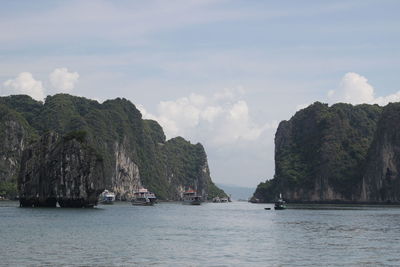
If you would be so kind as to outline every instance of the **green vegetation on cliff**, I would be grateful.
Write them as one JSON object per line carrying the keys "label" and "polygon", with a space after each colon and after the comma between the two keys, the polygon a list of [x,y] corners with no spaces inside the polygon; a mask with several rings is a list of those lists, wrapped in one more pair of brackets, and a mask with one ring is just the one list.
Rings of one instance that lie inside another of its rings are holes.
{"label": "green vegetation on cliff", "polygon": [[380,203],[400,203],[400,103],[391,103],[384,107],[381,117],[377,125],[377,129],[372,143],[367,156],[362,183],[361,188],[361,199]]}
{"label": "green vegetation on cliff", "polygon": [[[166,142],[162,149],[163,154],[166,160],[167,171],[167,175],[171,181],[175,184],[185,185],[192,188],[197,188],[198,192],[207,191],[207,198],[211,199],[217,196],[222,197],[228,196],[209,179],[210,175],[207,163],[207,157],[203,147],[200,143],[193,145],[181,137],[177,137]],[[196,177],[203,177],[200,179],[196,179]]]}
{"label": "green vegetation on cliff", "polygon": [[374,136],[382,108],[376,105],[361,105],[353,106],[349,104],[336,104],[330,107],[326,104],[317,102],[312,105],[298,112],[288,121],[281,122],[277,130],[275,141],[275,174],[274,179],[261,184],[257,187],[254,197],[264,201],[272,201],[281,191],[289,200],[310,201],[340,200],[351,201],[354,196],[354,189],[360,184],[368,151]]}
{"label": "green vegetation on cliff", "polygon": [[22,150],[25,145],[37,139],[37,135],[35,129],[33,129],[22,115],[7,105],[0,101],[0,176],[0,196],[5,196],[9,198],[13,198],[17,195],[16,184]]}
{"label": "green vegetation on cliff", "polygon": [[[166,142],[162,127],[155,121],[149,120],[143,120],[141,114],[131,102],[125,99],[118,98],[113,100],[108,100],[101,104],[96,101],[66,94],[58,94],[53,96],[48,96],[44,103],[38,102],[28,96],[20,95],[5,97],[0,97],[0,115],[3,115],[0,124],[0,129],[4,124],[7,116],[12,116],[12,121],[16,121],[25,131],[19,133],[13,128],[0,134],[18,135],[22,137],[14,141],[15,144],[21,143],[22,147],[14,149],[13,159],[18,161],[23,148],[41,135],[53,131],[63,136],[65,140],[74,139],[82,141],[87,140],[90,144],[104,160],[105,172],[108,187],[115,183],[116,171],[116,148],[122,149],[126,157],[138,166],[142,184],[152,190],[162,199],[178,199],[180,193],[178,189],[182,186],[198,186],[207,194],[222,193],[212,182],[209,174],[206,155],[201,144],[193,145],[181,138],[176,138]],[[5,176],[2,167],[8,163],[0,160],[0,181],[10,181]],[[0,143],[0,150],[3,155],[7,152],[1,150],[7,146]],[[205,167],[206,173],[201,172]],[[10,170],[4,166],[6,171]]]}
{"label": "green vegetation on cliff", "polygon": [[11,199],[15,198],[18,194],[17,189],[17,184],[15,180],[11,180],[10,182],[6,182],[4,181],[0,182],[0,195],[1,197],[5,197]]}

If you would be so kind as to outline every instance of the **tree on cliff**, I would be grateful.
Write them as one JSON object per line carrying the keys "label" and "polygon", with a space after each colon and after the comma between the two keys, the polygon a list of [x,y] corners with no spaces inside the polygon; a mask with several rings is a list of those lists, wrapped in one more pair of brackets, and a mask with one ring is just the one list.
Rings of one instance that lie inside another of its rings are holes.
{"label": "tree on cliff", "polygon": [[283,193],[285,198],[292,201],[319,201],[323,202],[338,201],[356,201],[360,196],[360,187],[368,153],[376,131],[378,121],[381,117],[382,108],[376,105],[361,105],[353,106],[349,104],[336,104],[330,107],[326,104],[317,102],[299,111],[288,121],[281,122],[277,130],[275,138],[275,175],[273,179],[260,184],[255,191],[254,197],[267,201],[273,200],[279,192]]}
{"label": "tree on cliff", "polygon": [[[127,173],[133,168],[138,168],[136,180],[156,193],[162,199],[178,199],[180,186],[192,184],[204,185],[204,194],[212,197],[216,194],[223,194],[212,182],[208,168],[207,159],[203,148],[200,144],[195,145],[183,140],[179,142],[165,140],[165,136],[161,127],[157,122],[149,120],[143,120],[140,112],[130,101],[120,98],[105,101],[101,104],[96,101],[66,94],[58,94],[53,96],[48,96],[44,103],[36,101],[28,96],[20,95],[5,97],[0,97],[0,107],[15,115],[12,119],[22,130],[18,132],[14,129],[9,128],[3,133],[21,137],[13,141],[11,149],[6,149],[6,145],[0,141],[0,154],[4,155],[11,150],[14,154],[9,157],[18,166],[22,151],[28,145],[50,131],[54,131],[65,138],[85,138],[90,144],[102,157],[104,161],[106,182],[107,188],[121,182],[119,188],[124,188],[123,181],[114,181],[122,176],[116,174]],[[0,161],[0,168],[4,166],[4,171],[0,173],[0,182],[7,181],[15,183],[17,173],[12,173],[12,179],[3,174],[11,171],[2,157]],[[117,162],[116,148],[123,149],[124,158],[128,160],[126,169],[116,170],[117,166],[123,166]],[[4,115],[0,120],[0,128],[5,122]],[[179,178],[175,180],[168,177],[172,175]],[[18,148],[13,144],[22,144]],[[203,168],[205,172],[198,171]]]}

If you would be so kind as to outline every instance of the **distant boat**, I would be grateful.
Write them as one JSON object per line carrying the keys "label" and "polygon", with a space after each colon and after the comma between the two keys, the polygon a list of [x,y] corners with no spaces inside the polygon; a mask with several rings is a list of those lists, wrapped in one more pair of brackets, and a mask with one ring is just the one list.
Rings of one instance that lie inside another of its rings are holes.
{"label": "distant boat", "polygon": [[281,193],[279,199],[275,202],[274,209],[277,210],[282,210],[286,209],[286,202],[283,200],[282,195]]}
{"label": "distant boat", "polygon": [[115,195],[114,193],[107,190],[105,190],[100,196],[100,203],[103,204],[113,204],[115,200]]}
{"label": "distant boat", "polygon": [[145,206],[151,206],[155,204],[156,202],[156,197],[154,193],[150,192],[145,188],[140,188],[139,191],[135,192],[133,197],[131,201],[132,205]]}
{"label": "distant boat", "polygon": [[192,205],[201,205],[202,200],[201,196],[197,195],[197,193],[195,190],[189,189],[183,193],[183,204]]}
{"label": "distant boat", "polygon": [[228,200],[230,199],[225,197],[220,199],[221,203],[226,203],[231,201]]}
{"label": "distant boat", "polygon": [[218,197],[214,197],[212,200],[212,202],[216,203],[220,203],[221,201],[222,200]]}
{"label": "distant boat", "polygon": [[221,198],[217,196],[218,197],[214,197],[212,200],[212,202],[217,203],[224,203],[229,202],[229,198],[224,197],[222,198]]}

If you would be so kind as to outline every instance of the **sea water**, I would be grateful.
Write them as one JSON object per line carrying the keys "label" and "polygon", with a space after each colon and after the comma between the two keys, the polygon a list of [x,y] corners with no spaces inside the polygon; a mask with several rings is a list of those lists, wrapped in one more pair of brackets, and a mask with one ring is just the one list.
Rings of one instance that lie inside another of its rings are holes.
{"label": "sea water", "polygon": [[267,210],[263,209],[273,205],[236,202],[228,203],[205,203],[200,206],[190,206],[177,203],[160,203],[152,207],[133,206],[126,202],[118,202],[113,205],[101,205],[92,209],[42,208],[19,208],[17,202],[3,201],[0,204],[0,266],[7,266],[355,266],[400,265],[400,208],[392,206],[381,207],[375,206],[329,206],[325,205],[297,206],[281,211]]}

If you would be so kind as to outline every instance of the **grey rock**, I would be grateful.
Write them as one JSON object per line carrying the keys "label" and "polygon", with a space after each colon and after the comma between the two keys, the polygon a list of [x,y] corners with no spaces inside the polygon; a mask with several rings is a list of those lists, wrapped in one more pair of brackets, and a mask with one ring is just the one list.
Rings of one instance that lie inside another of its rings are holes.
{"label": "grey rock", "polygon": [[69,139],[62,138],[54,132],[47,133],[36,143],[30,146],[23,152],[20,171],[18,179],[18,186],[21,206],[34,206],[55,207],[57,202],[62,207],[91,207],[97,204],[98,197],[105,188],[104,165],[101,156],[96,153],[96,151],[85,142],[81,142],[73,138]]}

